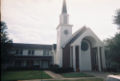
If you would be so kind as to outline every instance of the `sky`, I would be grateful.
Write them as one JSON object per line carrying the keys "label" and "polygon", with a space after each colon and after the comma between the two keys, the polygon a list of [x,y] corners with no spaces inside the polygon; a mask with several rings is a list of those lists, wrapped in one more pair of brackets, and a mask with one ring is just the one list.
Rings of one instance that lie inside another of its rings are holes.
{"label": "sky", "polygon": [[[63,0],[1,0],[1,17],[2,21],[6,22],[8,29],[7,29],[9,38],[13,40],[14,43],[23,43],[42,44],[51,44],[56,43],[57,37],[57,33],[56,29],[59,23],[59,17],[61,13]],[[113,21],[116,14],[116,10],[119,9],[120,9],[120,0],[66,0],[67,6],[67,12],[68,10],[70,24],[74,25],[73,26],[73,33],[79,29],[84,26],[91,28],[93,31],[102,41],[108,38],[109,38],[113,37],[118,30],[117,31],[117,26]]]}

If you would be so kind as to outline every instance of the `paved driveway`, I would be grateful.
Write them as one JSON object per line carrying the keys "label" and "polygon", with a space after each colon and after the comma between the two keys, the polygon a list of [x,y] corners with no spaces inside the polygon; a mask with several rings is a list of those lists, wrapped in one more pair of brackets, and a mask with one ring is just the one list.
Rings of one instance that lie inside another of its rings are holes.
{"label": "paved driveway", "polygon": [[99,78],[101,78],[106,79],[108,75],[111,75],[111,73],[103,72],[83,72],[94,76],[95,76]]}

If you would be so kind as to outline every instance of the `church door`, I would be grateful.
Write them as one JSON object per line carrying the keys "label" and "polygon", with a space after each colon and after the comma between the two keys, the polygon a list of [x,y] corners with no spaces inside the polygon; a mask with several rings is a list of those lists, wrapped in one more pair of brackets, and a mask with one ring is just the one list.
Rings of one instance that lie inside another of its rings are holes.
{"label": "church door", "polygon": [[98,71],[98,67],[97,58],[97,48],[92,48],[91,55],[92,68],[93,71]]}
{"label": "church door", "polygon": [[75,47],[76,59],[76,72],[77,72],[81,71],[79,69],[79,46],[77,46]]}

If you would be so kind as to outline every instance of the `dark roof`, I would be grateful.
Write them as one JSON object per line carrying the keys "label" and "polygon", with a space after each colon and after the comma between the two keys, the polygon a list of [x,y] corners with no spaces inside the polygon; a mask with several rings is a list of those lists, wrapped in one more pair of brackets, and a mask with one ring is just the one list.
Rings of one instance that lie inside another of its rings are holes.
{"label": "dark roof", "polygon": [[52,45],[39,44],[30,44],[18,43],[13,43],[13,48],[18,48],[31,49],[50,49],[51,50],[52,49]]}
{"label": "dark roof", "polygon": [[87,28],[85,26],[83,27],[79,30],[76,32],[75,33],[68,43],[65,45],[73,43],[77,38],[85,32]]}
{"label": "dark roof", "polygon": [[18,60],[52,60],[52,56],[15,56],[15,59]]}

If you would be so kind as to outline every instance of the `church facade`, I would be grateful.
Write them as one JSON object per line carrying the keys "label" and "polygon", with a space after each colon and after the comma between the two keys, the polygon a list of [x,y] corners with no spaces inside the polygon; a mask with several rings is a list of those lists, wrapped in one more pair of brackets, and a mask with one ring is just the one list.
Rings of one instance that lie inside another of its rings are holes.
{"label": "church facade", "polygon": [[73,71],[101,71],[105,69],[106,67],[105,60],[104,45],[102,41],[98,38],[90,28],[86,27],[85,26],[79,29],[79,30],[72,34],[72,29],[73,25],[69,24],[69,16],[67,12],[66,1],[64,0],[63,3],[62,14],[61,12],[60,18],[60,22],[58,26],[57,27],[57,45],[56,54],[54,54],[54,63],[59,65],[61,67],[66,68],[71,67],[75,70]]}
{"label": "church facade", "polygon": [[33,68],[37,66],[39,68],[44,68],[42,69],[50,68],[48,67],[52,64],[56,64],[60,66],[62,68],[73,68],[75,72],[76,70],[77,72],[82,71],[102,71],[105,69],[106,69],[105,55],[104,50],[104,45],[103,43],[95,34],[90,28],[86,27],[85,26],[81,28],[74,33],[72,35],[72,29],[73,25],[69,24],[69,16],[67,11],[66,2],[65,0],[63,2],[63,6],[62,11],[60,17],[60,22],[58,26],[57,27],[57,44],[50,45],[34,44],[23,44],[21,43],[17,44],[13,43],[13,50],[12,52],[15,57],[14,58],[9,65],[12,67],[29,67]]}

